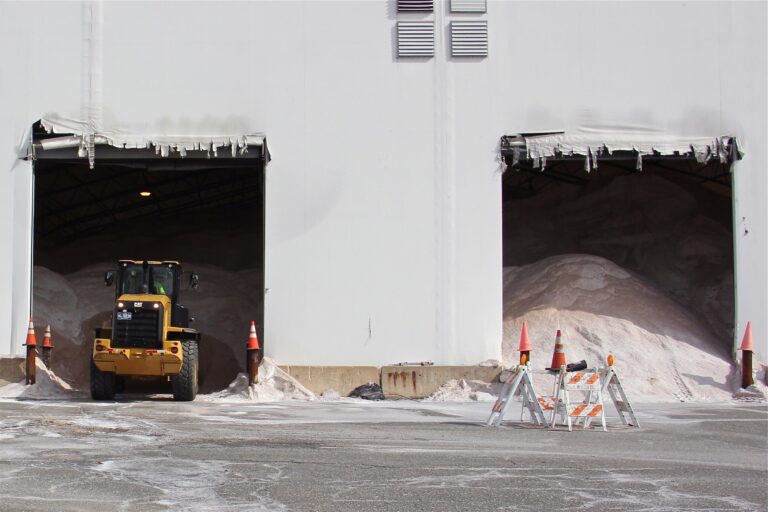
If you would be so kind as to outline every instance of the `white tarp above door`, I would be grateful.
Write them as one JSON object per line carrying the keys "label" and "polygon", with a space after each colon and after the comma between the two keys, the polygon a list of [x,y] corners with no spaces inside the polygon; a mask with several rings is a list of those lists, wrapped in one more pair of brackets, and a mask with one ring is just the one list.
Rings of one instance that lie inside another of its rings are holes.
{"label": "white tarp above door", "polygon": [[553,132],[541,134],[521,134],[515,137],[505,136],[502,140],[502,151],[513,149],[514,164],[518,158],[532,159],[536,167],[545,167],[547,158],[563,155],[571,156],[580,155],[585,157],[585,167],[587,171],[597,166],[597,158],[605,153],[610,154],[616,151],[631,151],[637,153],[637,166],[641,169],[643,156],[659,155],[663,156],[682,155],[690,155],[703,163],[713,158],[718,158],[722,163],[741,158],[738,142],[733,136],[706,136],[698,137],[680,136],[659,131],[626,127],[597,128],[593,127],[581,127],[566,132]]}
{"label": "white tarp above door", "polygon": [[134,134],[114,128],[105,128],[95,132],[90,128],[91,122],[49,115],[41,119],[41,124],[48,133],[68,134],[68,137],[49,139],[42,142],[43,149],[49,149],[67,147],[79,147],[78,154],[89,159],[92,168],[95,160],[95,144],[106,144],[123,149],[149,149],[154,148],[157,154],[165,158],[173,152],[178,152],[183,158],[187,151],[206,151],[211,156],[216,157],[220,148],[229,148],[233,157],[245,154],[250,146],[265,147],[265,136],[261,134],[237,134],[215,135],[205,134],[193,135],[155,134]]}

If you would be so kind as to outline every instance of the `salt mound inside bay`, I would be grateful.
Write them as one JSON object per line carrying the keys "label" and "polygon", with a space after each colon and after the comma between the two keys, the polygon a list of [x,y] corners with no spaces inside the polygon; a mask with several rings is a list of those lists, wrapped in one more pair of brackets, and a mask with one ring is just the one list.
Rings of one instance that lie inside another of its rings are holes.
{"label": "salt mound inside bay", "polygon": [[566,355],[569,362],[585,359],[590,367],[604,366],[607,353],[614,353],[616,360],[615,366],[630,399],[634,401],[675,401],[730,400],[734,391],[729,352],[730,340],[715,338],[706,323],[646,280],[621,268],[607,259],[589,255],[573,254],[550,257],[528,265],[505,268],[504,273],[504,334],[502,352],[505,365],[516,365],[520,354],[517,350],[522,322],[526,321],[533,348],[531,358],[533,369],[542,369],[550,365],[556,329],[562,329]]}

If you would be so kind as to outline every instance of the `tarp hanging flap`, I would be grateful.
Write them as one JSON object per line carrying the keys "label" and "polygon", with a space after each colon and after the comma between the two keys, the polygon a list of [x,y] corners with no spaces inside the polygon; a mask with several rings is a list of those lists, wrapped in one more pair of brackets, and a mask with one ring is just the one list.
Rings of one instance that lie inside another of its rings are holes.
{"label": "tarp hanging flap", "polygon": [[[81,150],[88,154],[92,158],[92,141],[98,144],[105,144],[124,149],[154,149],[161,157],[167,157],[173,152],[178,152],[182,157],[186,156],[187,151],[205,151],[217,157],[219,148],[226,147],[231,148],[231,153],[234,158],[237,154],[246,154],[248,146],[265,146],[265,138],[264,134],[235,134],[213,135],[208,134],[192,135],[148,134],[134,134],[115,129],[102,129],[93,134],[88,122],[51,115],[41,118],[41,124],[48,133],[74,134],[79,140],[74,140],[72,146],[81,146]],[[59,141],[59,145],[67,142]]]}
{"label": "tarp hanging flap", "polygon": [[[585,168],[596,167],[596,157],[607,151],[609,155],[615,151],[633,151],[638,153],[638,167],[642,165],[642,155],[662,155],[666,156],[692,154],[698,161],[703,163],[713,158],[717,158],[724,162],[741,158],[742,154],[739,148],[736,138],[728,136],[690,137],[672,135],[664,132],[623,127],[606,129],[581,127],[573,131],[535,135],[521,135],[515,138],[524,140],[527,157],[535,162],[560,155],[583,155],[586,159]],[[593,161],[588,162],[591,154]]]}

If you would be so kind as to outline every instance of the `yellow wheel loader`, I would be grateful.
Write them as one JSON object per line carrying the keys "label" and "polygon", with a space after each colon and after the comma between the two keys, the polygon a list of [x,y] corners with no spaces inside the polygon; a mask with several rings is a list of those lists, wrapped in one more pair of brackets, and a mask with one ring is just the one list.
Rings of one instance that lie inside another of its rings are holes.
{"label": "yellow wheel loader", "polygon": [[[92,353],[90,383],[92,398],[96,400],[110,400],[114,398],[119,382],[129,376],[164,377],[172,381],[173,396],[176,401],[193,401],[198,391],[199,348],[200,332],[189,327],[191,319],[188,310],[178,302],[182,275],[180,263],[173,261],[146,261],[120,260],[116,271],[105,272],[105,283],[108,287],[116,283],[115,304],[112,313],[111,327],[97,329]],[[191,288],[197,288],[199,280],[197,274],[191,273],[189,283]]]}

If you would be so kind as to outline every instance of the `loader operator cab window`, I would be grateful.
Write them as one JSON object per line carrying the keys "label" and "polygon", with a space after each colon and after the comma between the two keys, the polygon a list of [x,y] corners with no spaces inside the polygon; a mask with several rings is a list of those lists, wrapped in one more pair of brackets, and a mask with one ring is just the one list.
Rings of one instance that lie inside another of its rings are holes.
{"label": "loader operator cab window", "polygon": [[165,295],[172,299],[174,294],[174,268],[163,265],[164,266],[157,265],[149,266],[147,270],[149,275],[145,277],[143,265],[125,264],[123,267],[121,282],[119,284],[118,296],[124,294],[152,294]]}
{"label": "loader operator cab window", "polygon": [[143,273],[142,267],[133,265],[125,268],[123,278],[121,294],[138,294],[142,293]]}
{"label": "loader operator cab window", "polygon": [[150,293],[166,295],[170,298],[173,296],[173,287],[174,277],[172,268],[162,266],[154,266],[150,268]]}

